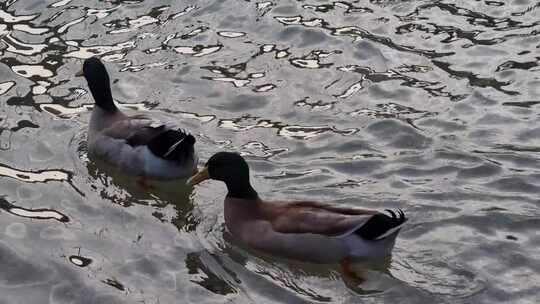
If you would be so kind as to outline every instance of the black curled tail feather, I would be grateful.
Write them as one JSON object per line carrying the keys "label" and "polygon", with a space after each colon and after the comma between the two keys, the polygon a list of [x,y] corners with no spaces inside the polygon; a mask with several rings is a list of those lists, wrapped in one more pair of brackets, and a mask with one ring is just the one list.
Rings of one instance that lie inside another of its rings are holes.
{"label": "black curled tail feather", "polygon": [[357,229],[354,233],[366,240],[375,240],[382,239],[387,236],[399,230],[403,224],[407,221],[407,219],[403,211],[400,208],[396,211],[386,209],[389,215],[383,213],[379,213],[374,215],[363,225]]}
{"label": "black curled tail feather", "polygon": [[167,130],[152,138],[148,145],[148,147],[152,153],[164,159],[182,163],[189,160],[194,154],[194,145],[196,140],[194,136],[183,130]]}
{"label": "black curled tail feather", "polygon": [[194,136],[188,133],[185,137],[183,141],[175,148],[173,152],[174,154],[173,159],[180,161],[181,163],[192,160],[193,157],[195,152],[194,151],[194,145],[196,141],[196,140]]}

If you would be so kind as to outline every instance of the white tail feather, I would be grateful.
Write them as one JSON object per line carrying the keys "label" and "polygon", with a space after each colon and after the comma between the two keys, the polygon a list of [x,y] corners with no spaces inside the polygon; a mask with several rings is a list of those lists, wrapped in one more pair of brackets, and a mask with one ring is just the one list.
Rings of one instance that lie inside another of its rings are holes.
{"label": "white tail feather", "polygon": [[166,157],[176,149],[176,147],[188,136],[186,136],[184,137],[176,143],[171,146],[168,150],[167,153],[164,154],[164,157]]}
{"label": "white tail feather", "polygon": [[375,239],[375,240],[379,240],[383,239],[397,231],[405,224],[405,222],[401,224],[400,225],[390,229],[385,233]]}

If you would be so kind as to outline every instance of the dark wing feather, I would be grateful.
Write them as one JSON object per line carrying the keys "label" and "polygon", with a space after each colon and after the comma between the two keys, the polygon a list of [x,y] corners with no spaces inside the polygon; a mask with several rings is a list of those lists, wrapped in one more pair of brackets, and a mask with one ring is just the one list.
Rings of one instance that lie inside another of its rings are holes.
{"label": "dark wing feather", "polygon": [[181,163],[191,160],[194,154],[194,150],[193,146],[195,142],[195,137],[184,130],[178,130],[168,129],[152,138],[147,144],[150,151],[155,155],[164,159]]}
{"label": "dark wing feather", "polygon": [[106,129],[102,131],[103,135],[119,139],[124,139],[131,147],[146,145],[155,156],[168,160],[175,161],[181,163],[188,161],[193,160],[195,138],[186,131],[182,129],[178,130],[172,129],[172,125],[163,124],[148,118],[143,115],[137,115],[118,121]]}
{"label": "dark wing feather", "polygon": [[145,145],[156,136],[162,133],[168,129],[167,125],[153,120],[143,115],[135,115],[119,120],[100,132],[102,135],[118,139],[124,139],[130,146],[136,146]]}
{"label": "dark wing feather", "polygon": [[145,145],[152,141],[152,139],[166,131],[165,125],[161,125],[157,127],[148,126],[139,129],[131,134],[126,140],[128,144],[134,147],[136,146]]}

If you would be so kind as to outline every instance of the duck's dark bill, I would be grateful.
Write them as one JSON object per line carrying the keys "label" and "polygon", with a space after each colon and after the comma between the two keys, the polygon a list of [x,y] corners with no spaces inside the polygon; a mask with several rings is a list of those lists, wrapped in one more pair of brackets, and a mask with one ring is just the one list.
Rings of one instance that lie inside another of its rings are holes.
{"label": "duck's dark bill", "polygon": [[208,169],[209,168],[205,167],[199,171],[194,175],[187,180],[186,183],[187,185],[192,186],[196,185],[200,183],[205,180],[209,179],[210,178],[209,176]]}

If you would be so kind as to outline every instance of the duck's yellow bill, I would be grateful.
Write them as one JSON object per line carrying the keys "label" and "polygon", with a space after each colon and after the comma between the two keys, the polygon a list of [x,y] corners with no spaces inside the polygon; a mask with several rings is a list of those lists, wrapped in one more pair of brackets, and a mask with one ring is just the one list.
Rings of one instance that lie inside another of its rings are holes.
{"label": "duck's yellow bill", "polygon": [[209,174],[208,169],[209,168],[205,167],[199,171],[194,175],[187,180],[186,183],[187,185],[192,186],[196,185],[200,183],[205,180],[206,180],[210,178]]}
{"label": "duck's yellow bill", "polygon": [[75,76],[78,77],[84,76],[84,72],[82,68],[81,70],[76,73]]}

